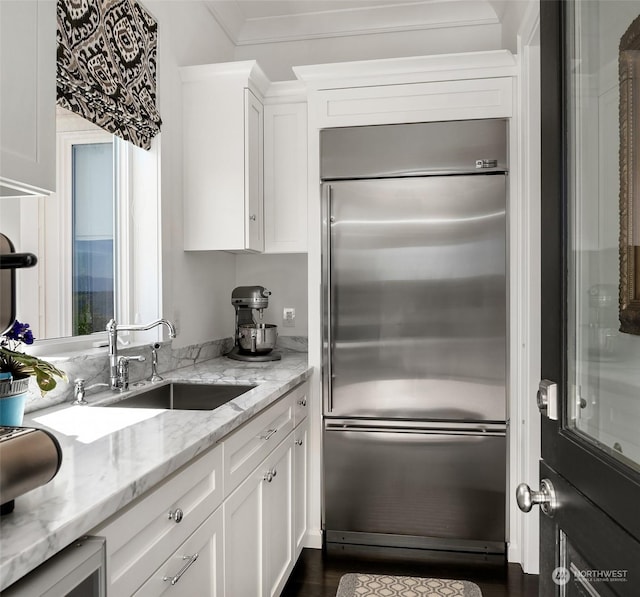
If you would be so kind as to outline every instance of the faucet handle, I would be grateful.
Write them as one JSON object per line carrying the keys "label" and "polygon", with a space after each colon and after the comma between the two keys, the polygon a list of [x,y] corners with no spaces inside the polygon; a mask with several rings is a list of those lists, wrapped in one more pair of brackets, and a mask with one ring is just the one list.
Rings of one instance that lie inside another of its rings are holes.
{"label": "faucet handle", "polygon": [[141,362],[146,360],[143,355],[137,355],[135,356],[119,356],[117,364],[117,369],[118,389],[121,391],[127,390],[129,386],[129,361],[136,361]]}
{"label": "faucet handle", "polygon": [[118,357],[118,365],[120,366],[121,365],[125,367],[128,367],[129,362],[133,361],[142,362],[146,360],[146,358],[142,355],[128,356],[124,356],[124,355]]}
{"label": "faucet handle", "polygon": [[74,380],[74,400],[71,405],[86,405],[89,403],[84,399],[86,390],[85,387],[85,380],[82,378],[78,378]]}

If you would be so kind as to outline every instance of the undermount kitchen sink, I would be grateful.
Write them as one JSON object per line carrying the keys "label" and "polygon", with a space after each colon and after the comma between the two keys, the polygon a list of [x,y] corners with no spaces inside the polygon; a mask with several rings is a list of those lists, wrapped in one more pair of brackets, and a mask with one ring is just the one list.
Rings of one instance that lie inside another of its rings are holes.
{"label": "undermount kitchen sink", "polygon": [[256,387],[255,385],[242,384],[205,384],[171,383],[163,386],[153,388],[141,393],[107,405],[113,407],[188,410],[213,410]]}

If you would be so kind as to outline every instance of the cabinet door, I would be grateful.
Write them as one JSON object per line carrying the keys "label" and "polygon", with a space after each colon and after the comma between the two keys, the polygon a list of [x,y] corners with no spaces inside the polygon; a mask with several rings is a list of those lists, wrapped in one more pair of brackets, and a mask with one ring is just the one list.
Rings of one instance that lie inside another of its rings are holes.
{"label": "cabinet door", "polygon": [[0,88],[0,196],[18,196],[28,194],[48,194],[55,190],[55,93],[56,53],[55,36],[56,28],[55,3],[46,1],[3,0],[0,4],[0,71],[2,75],[2,84]]}
{"label": "cabinet door", "polygon": [[263,490],[266,483],[264,479],[267,470],[260,464],[249,476],[228,498],[224,503],[224,518],[225,532],[224,539],[225,561],[225,595],[241,597],[259,597],[263,596],[262,569],[262,540]]}
{"label": "cabinet door", "polygon": [[293,459],[293,436],[291,432],[275,449],[224,502],[225,537],[225,594],[234,597],[271,597],[280,593],[293,566],[292,547],[293,530],[292,489]]}
{"label": "cabinet door", "polygon": [[254,61],[245,61],[238,63],[202,65],[181,68],[182,87],[184,214],[184,247],[186,251],[219,250],[237,252],[251,251],[260,253],[264,248],[263,215],[263,107],[258,95],[251,90]]}
{"label": "cabinet door", "polygon": [[264,248],[263,219],[263,105],[249,89],[245,89],[245,210],[245,249],[262,252]]}
{"label": "cabinet door", "polygon": [[293,434],[290,434],[265,461],[267,470],[273,477],[268,477],[264,488],[263,513],[263,563],[264,595],[268,597],[279,595],[286,581],[293,566],[293,547],[292,543],[293,533],[292,481],[293,477]]}
{"label": "cabinet door", "polygon": [[294,431],[293,466],[293,500],[294,520],[293,529],[294,563],[299,555],[304,545],[304,541],[307,529],[308,478],[308,472],[309,444],[308,440],[309,432],[309,420],[305,419]]}
{"label": "cabinet door", "polygon": [[264,109],[264,134],[265,140],[264,163],[264,205],[265,253],[293,253],[307,252],[307,103],[267,104]]}
{"label": "cabinet door", "polygon": [[110,593],[114,595],[132,595],[166,559],[197,530],[210,514],[222,503],[223,493],[222,467],[224,446],[218,445],[203,454],[175,473],[149,492],[132,503],[102,525],[93,530],[92,534],[104,536],[107,541],[108,572]]}
{"label": "cabinet door", "polygon": [[135,594],[135,597],[155,597],[175,595],[177,597],[224,597],[224,573],[222,543],[223,525],[222,508],[218,508],[176,551]]}

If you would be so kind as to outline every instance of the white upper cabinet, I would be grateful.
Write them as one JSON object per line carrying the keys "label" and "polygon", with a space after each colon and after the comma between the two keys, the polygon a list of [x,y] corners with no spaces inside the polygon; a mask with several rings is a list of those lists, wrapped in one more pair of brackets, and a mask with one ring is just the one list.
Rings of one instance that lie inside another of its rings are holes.
{"label": "white upper cabinet", "polygon": [[262,100],[268,81],[255,61],[236,62],[186,67],[181,68],[183,108],[184,239],[184,250],[213,250],[262,252],[264,248],[263,217],[263,115]]}
{"label": "white upper cabinet", "polygon": [[264,247],[264,234],[263,230],[264,222],[264,153],[264,112],[262,104],[250,90],[245,89],[245,215],[244,222],[245,248],[254,251],[262,251]]}
{"label": "white upper cabinet", "polygon": [[0,8],[0,196],[47,195],[55,191],[55,168],[56,164],[55,145],[56,61],[56,3],[44,0],[1,0]]}
{"label": "white upper cabinet", "polygon": [[270,89],[269,96],[265,102],[264,205],[265,253],[298,253],[307,251],[307,109],[306,98],[292,97],[289,91],[291,85],[276,83]]}
{"label": "white upper cabinet", "polygon": [[325,128],[488,118],[510,118],[513,114],[513,96],[517,65],[515,58],[507,49],[456,54],[409,57],[293,67],[296,76],[305,83],[309,94],[309,113],[313,115],[314,128],[321,129]]}

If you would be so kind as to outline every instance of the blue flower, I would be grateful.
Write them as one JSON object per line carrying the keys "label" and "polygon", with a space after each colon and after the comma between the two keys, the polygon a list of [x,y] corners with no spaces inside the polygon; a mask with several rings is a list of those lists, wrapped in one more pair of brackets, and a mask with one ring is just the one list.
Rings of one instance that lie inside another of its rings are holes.
{"label": "blue flower", "polygon": [[15,341],[16,342],[22,342],[29,345],[34,343],[34,339],[33,334],[28,323],[21,323],[17,319],[11,329],[7,331],[4,335],[6,339]]}
{"label": "blue flower", "polygon": [[23,342],[28,345],[32,345],[34,341],[34,337],[32,332],[29,328],[23,333],[22,340]]}

